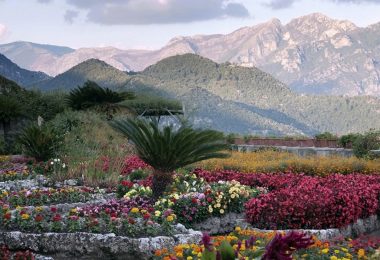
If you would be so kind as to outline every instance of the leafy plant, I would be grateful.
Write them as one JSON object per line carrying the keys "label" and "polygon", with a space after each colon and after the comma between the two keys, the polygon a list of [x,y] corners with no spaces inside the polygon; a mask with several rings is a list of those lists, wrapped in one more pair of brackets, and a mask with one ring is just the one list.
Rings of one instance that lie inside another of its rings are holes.
{"label": "leafy plant", "polygon": [[349,148],[350,145],[354,145],[352,144],[356,141],[355,140],[361,135],[357,134],[349,133],[351,134],[343,135],[338,139],[338,143],[341,147],[345,148]]}
{"label": "leafy plant", "polygon": [[371,150],[375,150],[380,149],[380,131],[376,131],[372,130],[362,135],[358,135],[353,144],[353,151],[356,157],[361,158],[373,159],[375,157],[371,152]]}
{"label": "leafy plant", "polygon": [[325,132],[323,133],[322,133],[315,135],[315,138],[318,140],[336,140],[337,138],[337,136],[329,132]]}
{"label": "leafy plant", "polygon": [[118,110],[119,106],[117,103],[127,99],[132,99],[136,96],[131,92],[117,92],[112,90],[108,88],[104,88],[100,87],[97,83],[91,81],[87,81],[82,87],[78,87],[70,91],[70,93],[66,100],[68,105],[75,110],[82,110],[95,107],[100,111],[106,113],[108,119],[111,119],[113,114]]}
{"label": "leafy plant", "polygon": [[4,144],[5,142],[4,149],[7,154],[10,150],[11,142],[10,134],[11,122],[20,117],[23,113],[22,109],[20,105],[16,99],[5,95],[0,94],[0,122],[3,128]]}
{"label": "leafy plant", "polygon": [[229,155],[221,151],[226,150],[228,147],[224,141],[223,133],[211,130],[197,130],[182,124],[177,130],[174,125],[160,127],[156,120],[149,121],[142,119],[122,119],[111,122],[111,126],[126,136],[135,144],[138,156],[145,162],[153,167],[153,194],[156,199],[164,192],[168,184],[172,182],[173,171],[177,169],[199,161],[206,160],[212,158],[224,158]]}
{"label": "leafy plant", "polygon": [[58,146],[61,139],[54,131],[51,127],[45,126],[40,127],[36,125],[32,124],[24,129],[20,135],[18,141],[24,149],[26,155],[34,157],[38,161],[45,161],[55,156],[56,151]]}

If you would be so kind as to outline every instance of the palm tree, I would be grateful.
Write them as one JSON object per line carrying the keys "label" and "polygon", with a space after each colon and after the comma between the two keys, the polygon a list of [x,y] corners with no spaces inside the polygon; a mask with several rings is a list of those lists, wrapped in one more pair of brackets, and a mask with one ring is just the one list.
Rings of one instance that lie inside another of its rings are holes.
{"label": "palm tree", "polygon": [[0,94],[0,122],[2,125],[3,129],[3,133],[5,145],[5,152],[10,152],[11,141],[10,134],[11,122],[16,119],[22,116],[22,111],[21,106],[18,101],[14,98],[3,94]]}
{"label": "palm tree", "polygon": [[142,119],[122,119],[109,122],[113,128],[120,132],[132,141],[135,145],[139,157],[145,162],[153,167],[153,197],[156,199],[163,194],[168,184],[172,183],[172,178],[174,170],[191,164],[200,161],[212,158],[224,158],[229,156],[224,151],[229,147],[225,142],[223,134],[219,132],[211,130],[198,130],[184,125],[177,129],[173,125],[162,127],[159,126],[157,120],[150,121]]}
{"label": "palm tree", "polygon": [[119,108],[118,103],[127,99],[132,99],[136,96],[131,92],[117,92],[112,90],[108,88],[104,88],[100,87],[97,83],[91,81],[87,81],[82,87],[78,87],[70,91],[69,95],[66,99],[67,104],[74,110],[81,110],[90,108],[94,107],[98,110],[107,114],[107,119],[112,119],[113,115]]}

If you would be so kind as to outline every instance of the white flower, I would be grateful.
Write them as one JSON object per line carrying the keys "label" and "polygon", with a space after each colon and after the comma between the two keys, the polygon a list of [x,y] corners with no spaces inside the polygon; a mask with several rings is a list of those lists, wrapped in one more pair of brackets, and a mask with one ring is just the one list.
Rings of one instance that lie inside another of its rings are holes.
{"label": "white flower", "polygon": [[58,162],[58,159],[54,159],[54,162]]}
{"label": "white flower", "polygon": [[57,159],[58,162],[60,162],[60,159]]}
{"label": "white flower", "polygon": [[65,168],[66,166],[65,162],[64,164],[63,162],[62,168]]}
{"label": "white flower", "polygon": [[53,165],[54,165],[54,162],[52,160],[50,164]]}

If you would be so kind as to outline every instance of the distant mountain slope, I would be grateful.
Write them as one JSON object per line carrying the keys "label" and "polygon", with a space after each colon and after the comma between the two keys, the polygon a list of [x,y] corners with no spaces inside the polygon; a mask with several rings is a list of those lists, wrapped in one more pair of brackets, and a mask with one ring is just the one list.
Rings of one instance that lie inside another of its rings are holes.
{"label": "distant mountain slope", "polygon": [[129,77],[126,73],[122,72],[102,61],[94,59],[90,59],[77,65],[65,72],[53,78],[39,83],[38,87],[44,90],[50,90],[59,89],[68,90],[84,84],[88,80],[94,81],[103,87],[118,88],[124,86],[129,79]]}
{"label": "distant mountain slope", "polygon": [[128,82],[127,88],[136,91],[155,91],[161,95],[179,99],[184,103],[187,111],[191,116],[195,124],[212,127],[223,131],[256,134],[306,134],[311,135],[318,132],[328,131],[341,134],[351,132],[360,132],[375,128],[380,128],[380,100],[372,97],[362,97],[350,98],[333,96],[329,97],[301,95],[293,92],[285,85],[268,74],[255,68],[246,68],[233,65],[228,63],[218,64],[208,59],[192,54],[185,54],[164,59],[156,64],[149,67]]}
{"label": "distant mountain slope", "polygon": [[34,71],[41,71],[46,73],[50,75],[50,68],[57,62],[59,58],[67,54],[75,51],[76,50],[67,47],[51,45],[44,44],[40,44],[28,42],[20,41],[16,42],[0,45],[0,52],[6,56],[22,68]]}
{"label": "distant mountain slope", "polygon": [[26,70],[21,68],[6,57],[4,55],[0,54],[0,75],[6,78],[16,82],[18,84],[25,87],[29,86],[41,81],[46,80],[50,78],[47,74],[41,72],[37,72]]}
{"label": "distant mountain slope", "polygon": [[19,65],[28,69],[42,71],[54,76],[90,58],[100,59],[121,70],[127,70],[140,71],[164,58],[178,54],[192,53],[201,55],[219,63],[230,62],[249,67],[257,67],[285,83],[293,90],[301,93],[331,95],[345,95],[349,96],[362,95],[380,96],[380,23],[363,28],[357,26],[351,22],[332,19],[324,15],[317,13],[296,18],[284,25],[277,19],[273,19],[268,22],[249,27],[244,27],[228,34],[185,36],[175,37],[165,46],[161,49],[152,51],[134,50],[122,50],[110,47],[102,48],[83,48],[76,50],[68,49],[57,53],[32,43],[14,43],[6,45],[0,45],[0,51]]}

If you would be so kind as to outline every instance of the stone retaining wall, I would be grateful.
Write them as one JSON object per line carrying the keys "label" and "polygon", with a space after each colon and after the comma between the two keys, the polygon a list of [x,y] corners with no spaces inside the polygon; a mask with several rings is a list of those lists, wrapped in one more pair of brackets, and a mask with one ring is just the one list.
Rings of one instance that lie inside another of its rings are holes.
{"label": "stone retaining wall", "polygon": [[12,250],[24,250],[28,249],[43,255],[51,256],[55,259],[131,259],[148,259],[153,255],[155,250],[165,248],[173,248],[176,244],[187,243],[198,243],[201,241],[202,233],[197,231],[187,230],[187,234],[181,234],[170,236],[163,236],[144,238],[132,238],[120,236],[113,234],[96,234],[79,232],[77,233],[44,233],[40,234],[24,233],[16,231],[10,232],[0,232],[0,244],[6,244]]}
{"label": "stone retaining wall", "polygon": [[[305,229],[299,230],[316,236],[317,237],[322,240],[330,239],[336,237],[340,236],[351,237],[355,237],[364,234],[370,233],[375,231],[380,230],[380,219],[377,215],[373,215],[368,218],[364,219],[358,219],[355,223],[351,224],[346,227],[338,229],[338,228],[316,230],[310,229]],[[203,222],[193,225],[194,229],[203,231],[208,233],[212,235],[221,234],[225,234],[233,231],[236,226],[246,229],[247,228],[263,232],[273,232],[273,230],[266,230],[258,229],[245,221],[244,214],[229,213],[224,216],[219,218],[216,217],[210,218]],[[277,230],[288,232],[293,230]]]}

